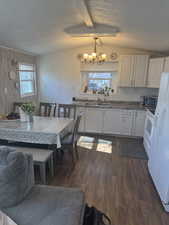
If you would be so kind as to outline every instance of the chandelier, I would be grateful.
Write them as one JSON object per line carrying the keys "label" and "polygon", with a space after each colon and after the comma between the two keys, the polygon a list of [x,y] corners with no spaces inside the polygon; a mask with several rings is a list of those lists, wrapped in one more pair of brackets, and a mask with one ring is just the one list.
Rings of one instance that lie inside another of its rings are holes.
{"label": "chandelier", "polygon": [[91,63],[95,64],[93,63],[101,64],[105,62],[107,58],[107,55],[104,53],[97,53],[97,42],[98,38],[96,36],[94,39],[94,51],[92,53],[88,54],[89,53],[79,54],[78,57],[81,62],[82,63],[87,64]]}

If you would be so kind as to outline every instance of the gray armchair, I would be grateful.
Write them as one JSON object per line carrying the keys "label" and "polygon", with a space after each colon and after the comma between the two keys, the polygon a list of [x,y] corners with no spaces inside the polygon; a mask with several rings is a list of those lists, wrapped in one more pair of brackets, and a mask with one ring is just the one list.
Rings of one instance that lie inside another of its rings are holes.
{"label": "gray armchair", "polygon": [[[84,194],[81,190],[74,188],[69,188],[46,186],[34,185],[32,181],[34,177],[33,174],[33,165],[31,157],[25,154],[16,152],[6,147],[0,148],[0,209],[15,221],[19,225],[81,225],[83,221],[83,216],[85,204],[84,199]],[[4,195],[10,195],[11,200],[5,204],[3,203],[4,199]],[[7,183],[7,189],[3,189],[5,183]],[[15,197],[19,195],[19,200]]]}

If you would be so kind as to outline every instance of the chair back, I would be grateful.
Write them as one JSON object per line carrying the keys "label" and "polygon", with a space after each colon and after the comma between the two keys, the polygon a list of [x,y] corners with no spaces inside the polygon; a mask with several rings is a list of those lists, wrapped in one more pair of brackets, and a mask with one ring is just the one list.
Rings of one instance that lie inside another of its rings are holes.
{"label": "chair back", "polygon": [[53,103],[50,103],[40,102],[39,111],[39,115],[41,116],[50,117],[51,116],[52,104]]}
{"label": "chair back", "polygon": [[51,105],[51,115],[49,116],[56,117],[57,111],[57,103],[50,103]]}
{"label": "chair back", "polygon": [[73,131],[72,140],[72,144],[76,144],[78,133],[78,131],[80,123],[82,116],[82,114],[79,114],[76,119],[75,122]]}
{"label": "chair back", "polygon": [[76,117],[76,106],[72,104],[59,104],[58,107],[58,117],[71,118],[72,115],[74,120]]}
{"label": "chair back", "polygon": [[26,102],[14,102],[13,105],[13,112],[15,113],[19,113],[19,107],[21,107],[23,103],[24,104]]}

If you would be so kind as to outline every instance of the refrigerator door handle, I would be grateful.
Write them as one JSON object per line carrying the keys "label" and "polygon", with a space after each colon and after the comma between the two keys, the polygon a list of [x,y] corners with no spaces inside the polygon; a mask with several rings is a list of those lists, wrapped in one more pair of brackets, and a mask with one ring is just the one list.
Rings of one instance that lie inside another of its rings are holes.
{"label": "refrigerator door handle", "polygon": [[160,114],[156,114],[154,117],[154,127],[157,127],[158,115]]}

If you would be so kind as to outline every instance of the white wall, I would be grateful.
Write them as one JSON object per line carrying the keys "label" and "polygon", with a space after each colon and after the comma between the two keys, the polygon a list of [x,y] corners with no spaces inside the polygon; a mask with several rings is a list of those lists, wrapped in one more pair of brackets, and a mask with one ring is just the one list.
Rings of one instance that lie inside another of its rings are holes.
{"label": "white wall", "polygon": [[[80,94],[81,83],[80,81],[81,77],[80,70],[80,63],[77,57],[79,53],[92,52],[92,46],[88,46],[86,47],[78,48],[59,51],[45,55],[39,56],[38,61],[39,84],[40,88],[40,101],[54,102],[63,103],[70,103],[73,96],[78,97]],[[127,101],[140,101],[140,96],[144,95],[153,94],[157,94],[157,89],[137,88],[120,88],[117,93],[110,97],[114,100]],[[119,55],[124,54],[144,54],[151,53],[144,51],[135,49],[121,48],[115,48],[112,46],[103,46],[105,47],[99,50],[109,55],[114,51],[118,53]],[[86,96],[87,98],[90,96]]]}

